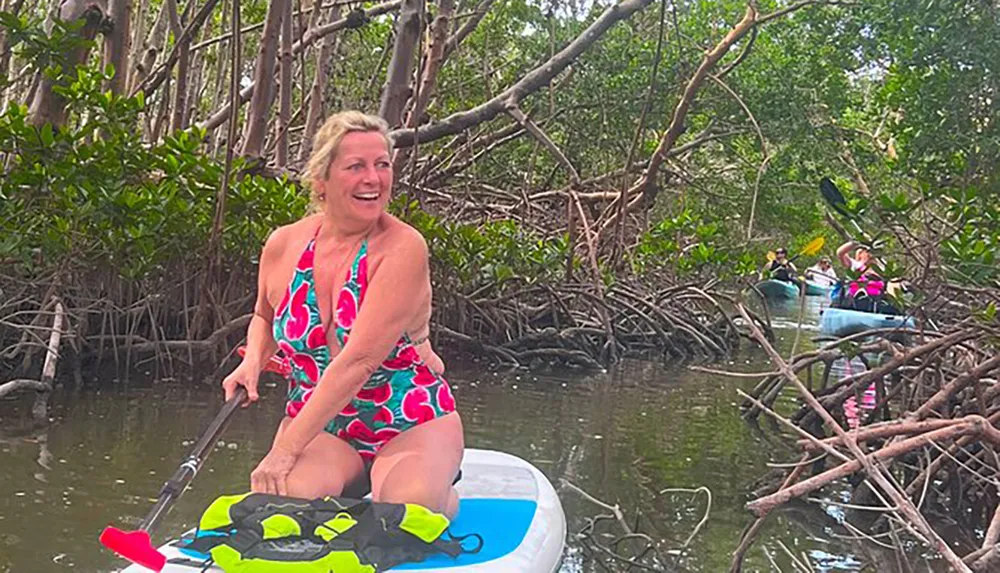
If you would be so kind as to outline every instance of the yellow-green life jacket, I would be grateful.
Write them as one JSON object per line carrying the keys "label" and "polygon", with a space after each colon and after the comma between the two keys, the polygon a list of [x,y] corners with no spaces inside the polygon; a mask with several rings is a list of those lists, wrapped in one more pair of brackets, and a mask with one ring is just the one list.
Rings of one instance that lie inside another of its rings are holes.
{"label": "yellow-green life jacket", "polygon": [[408,562],[418,562],[439,552],[455,556],[468,552],[477,552],[480,548],[464,549],[461,538],[444,537],[450,522],[446,517],[417,504],[395,504],[331,497],[309,500],[262,494],[243,494],[221,497],[215,500],[203,514],[193,540],[182,540],[182,549],[185,554],[207,556],[227,573],[374,573]]}

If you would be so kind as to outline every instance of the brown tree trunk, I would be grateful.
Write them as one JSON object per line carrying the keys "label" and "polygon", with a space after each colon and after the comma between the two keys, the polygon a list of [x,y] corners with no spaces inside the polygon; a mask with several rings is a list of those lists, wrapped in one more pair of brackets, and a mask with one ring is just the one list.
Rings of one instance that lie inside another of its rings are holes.
{"label": "brown tree trunk", "polygon": [[[6,28],[0,27],[0,77],[9,78],[10,76],[11,52],[9,39],[6,33]],[[3,2],[2,9],[15,15],[19,15],[23,6],[24,0],[14,0],[8,4],[7,0]],[[0,90],[0,104],[6,110],[7,99],[6,90]]]}
{"label": "brown tree trunk", "polygon": [[421,119],[425,112],[436,87],[436,81],[438,73],[445,59],[445,45],[447,41],[448,27],[454,12],[454,0],[439,0],[437,13],[430,27],[428,44],[426,50],[425,63],[417,92],[406,123],[407,127],[414,127],[422,123]]}
{"label": "brown tree trunk", "polygon": [[266,121],[272,98],[274,73],[282,18],[286,10],[286,5],[291,0],[271,0],[266,14],[264,27],[255,64],[254,83],[255,88],[251,98],[244,137],[244,143],[241,154],[247,156],[258,157],[262,155],[264,141],[266,134]]}
{"label": "brown tree trunk", "polygon": [[[200,103],[204,97],[204,88],[205,80],[208,76],[208,71],[211,63],[208,60],[204,52],[196,52],[192,49],[189,54],[191,61],[190,65],[192,72],[188,90],[188,95],[184,121],[184,129],[190,126],[190,123],[196,119],[196,114]],[[211,30],[207,25],[202,31],[203,37],[209,37]]]}
{"label": "brown tree trunk", "polygon": [[168,26],[167,1],[161,5],[156,19],[150,32],[144,41],[141,49],[137,48],[136,55],[134,59],[134,69],[129,78],[129,90],[131,94],[145,79],[149,75],[166,40],[166,31]]}
{"label": "brown tree trunk", "polygon": [[[89,44],[96,36],[105,17],[101,4],[95,0],[64,0],[59,8],[58,19],[65,22],[81,22],[83,26],[76,31],[80,38],[89,41],[85,44],[75,47],[67,54],[66,61],[69,67],[68,76],[75,77],[75,69],[86,61],[89,50]],[[40,126],[48,123],[56,127],[63,125],[66,120],[66,101],[53,89],[57,84],[56,80],[43,73],[30,105],[28,121],[31,125]]]}
{"label": "brown tree trunk", "polygon": [[[351,24],[351,17],[346,17],[341,19],[308,31],[301,40],[293,44],[292,51],[294,56],[310,46],[316,41],[339,30],[349,28]],[[199,126],[207,130],[215,129],[226,121],[232,109],[231,104],[227,104],[214,112]],[[402,0],[390,0],[381,4],[378,4],[364,10],[365,18],[370,19],[380,15],[388,13],[396,9]],[[244,103],[250,100],[255,91],[256,82],[252,82],[247,86],[241,89],[237,103],[237,109]]]}
{"label": "brown tree trunk", "polygon": [[[177,75],[173,102],[172,117],[170,125],[170,132],[181,130],[187,128],[187,104],[189,87],[190,57],[190,41],[184,41],[178,47],[179,51],[177,63]],[[176,10],[176,0],[167,0],[168,4],[172,5],[170,14],[171,20],[171,26],[174,36],[175,42],[182,38],[183,27],[190,19],[190,12],[194,4],[190,0],[185,7],[184,14],[178,18]]]}
{"label": "brown tree trunk", "polygon": [[[226,209],[226,200],[230,184],[233,158],[238,119],[237,115],[231,115],[228,119],[226,148],[222,183],[217,190],[212,228],[206,258],[207,263],[201,287],[198,307],[193,321],[192,332],[196,335],[200,334],[211,308],[215,306],[213,292],[221,266],[221,242]],[[230,5],[232,16],[230,20],[231,41],[230,50],[230,73],[229,98],[230,104],[234,109],[240,94],[239,84],[241,67],[240,0],[232,0]]]}
{"label": "brown tree trunk", "polygon": [[281,24],[280,53],[280,76],[279,111],[277,124],[276,163],[279,168],[285,167],[288,162],[288,130],[291,117],[292,93],[292,5],[291,1],[286,1]]}
{"label": "brown tree trunk", "polygon": [[[309,95],[309,105],[298,156],[299,162],[307,161],[312,148],[312,140],[323,118],[325,112],[323,100],[326,88],[327,74],[330,62],[337,50],[340,34],[328,34],[323,40],[315,62],[315,73]],[[341,15],[341,7],[338,3],[331,8],[329,21],[333,22],[339,20]],[[318,6],[321,0],[314,0],[317,4],[317,10],[313,11],[315,21],[309,27],[313,29],[318,22],[316,18],[319,13]]]}
{"label": "brown tree trunk", "polygon": [[112,23],[111,32],[105,36],[103,65],[113,65],[115,72],[114,77],[107,83],[106,88],[111,90],[115,94],[121,94],[126,91],[129,68],[129,56],[131,40],[130,28],[131,10],[131,0],[110,0],[108,4],[108,15]]}
{"label": "brown tree trunk", "polygon": [[[416,91],[407,115],[405,125],[409,128],[414,128],[426,122],[424,116],[427,108],[436,86],[437,75],[444,61],[444,51],[447,38],[448,26],[454,11],[454,0],[440,0],[438,4],[438,11],[428,31],[428,40],[423,59]],[[394,160],[394,170],[398,177],[403,172],[403,167],[410,157],[418,152],[417,146],[397,150]]]}
{"label": "brown tree trunk", "polygon": [[[225,67],[228,62],[229,51],[220,48],[217,53],[214,76],[213,85],[210,95],[210,110],[217,108],[222,100],[225,96],[225,92],[223,91],[225,74]],[[217,130],[211,130],[208,132],[209,146],[212,150],[212,155],[217,157],[219,144],[224,140],[223,136],[219,134]],[[227,2],[223,4],[223,11],[220,25],[224,28],[229,17],[230,4]]]}
{"label": "brown tree trunk", "polygon": [[421,31],[420,14],[423,0],[404,0],[397,22],[395,41],[386,80],[382,93],[379,115],[387,121],[392,128],[402,125],[402,114],[411,92],[410,80],[415,51]]}
{"label": "brown tree trunk", "polygon": [[131,90],[134,84],[134,79],[135,69],[142,55],[142,50],[144,46],[146,30],[146,14],[149,7],[149,0],[140,0],[139,7],[131,12],[134,14],[134,22],[130,24],[130,33],[129,44],[130,48],[128,58],[129,69],[126,88],[127,92]]}

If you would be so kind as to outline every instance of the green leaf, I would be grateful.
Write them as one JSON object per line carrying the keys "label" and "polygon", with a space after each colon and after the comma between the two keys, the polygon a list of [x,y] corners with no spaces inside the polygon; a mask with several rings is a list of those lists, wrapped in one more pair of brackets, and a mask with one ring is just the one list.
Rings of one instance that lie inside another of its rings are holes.
{"label": "green leaf", "polygon": [[997,309],[996,305],[991,301],[988,306],[982,311],[981,317],[987,322],[992,322],[996,318],[997,314]]}
{"label": "green leaf", "polygon": [[46,123],[40,128],[39,133],[40,139],[44,147],[51,147],[54,142],[54,137],[52,125],[50,123]]}

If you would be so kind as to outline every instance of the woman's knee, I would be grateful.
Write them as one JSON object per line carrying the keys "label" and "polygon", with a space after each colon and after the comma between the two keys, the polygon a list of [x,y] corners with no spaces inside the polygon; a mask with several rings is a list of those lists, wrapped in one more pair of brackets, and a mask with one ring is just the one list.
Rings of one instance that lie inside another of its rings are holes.
{"label": "woman's knee", "polygon": [[287,492],[290,497],[309,499],[314,499],[329,496],[337,496],[341,495],[345,487],[343,480],[325,479],[317,479],[317,476],[312,476],[305,472],[294,472],[288,475],[287,484]]}
{"label": "woman's knee", "polygon": [[[447,508],[452,489],[451,481],[443,479],[437,466],[441,461],[415,452],[404,454],[404,460],[397,461],[394,465],[373,487],[373,498],[377,501],[393,503],[416,503],[442,513]],[[413,479],[419,475],[424,479]]]}
{"label": "woman's knee", "polygon": [[362,465],[355,469],[348,462],[340,466],[338,471],[331,471],[331,467],[324,467],[320,464],[312,463],[306,465],[297,465],[289,474],[287,480],[288,496],[310,499],[328,496],[340,496],[348,486],[361,477],[364,470]]}
{"label": "woman's knee", "polygon": [[[377,495],[373,494],[373,499],[380,502],[405,504],[406,503],[418,504],[439,513],[448,513],[451,505],[452,486],[442,487],[438,484],[421,483],[417,480],[411,480],[415,483],[404,483],[386,484],[382,487]],[[458,506],[457,501],[453,504]]]}
{"label": "woman's knee", "polygon": [[287,480],[288,493],[290,496],[310,499],[328,496],[340,496],[346,487],[362,476],[365,470],[363,462],[355,450],[338,438],[328,435],[320,435],[309,444],[289,474]]}

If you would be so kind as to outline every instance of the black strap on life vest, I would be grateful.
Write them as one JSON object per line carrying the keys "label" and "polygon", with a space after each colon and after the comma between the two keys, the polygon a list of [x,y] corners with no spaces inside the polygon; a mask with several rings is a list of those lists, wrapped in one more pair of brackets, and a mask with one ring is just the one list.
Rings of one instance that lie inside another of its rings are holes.
{"label": "black strap on life vest", "polygon": [[[420,561],[432,554],[443,553],[452,557],[480,551],[483,545],[482,537],[477,534],[455,537],[447,531],[429,544],[399,527],[407,510],[404,504],[381,503],[343,498],[326,498],[305,500],[268,495],[254,494],[233,505],[229,511],[232,523],[211,531],[200,532],[183,547],[208,556],[213,548],[225,544],[247,559],[290,560],[308,561],[322,558],[334,551],[349,551],[355,553],[361,563],[372,565],[378,570],[388,569],[402,563]],[[301,534],[273,539],[264,539],[262,522],[273,515],[287,515],[299,523]],[[349,514],[357,523],[328,541],[313,532],[343,512]],[[478,540],[476,547],[466,549],[462,542],[471,537]]]}

